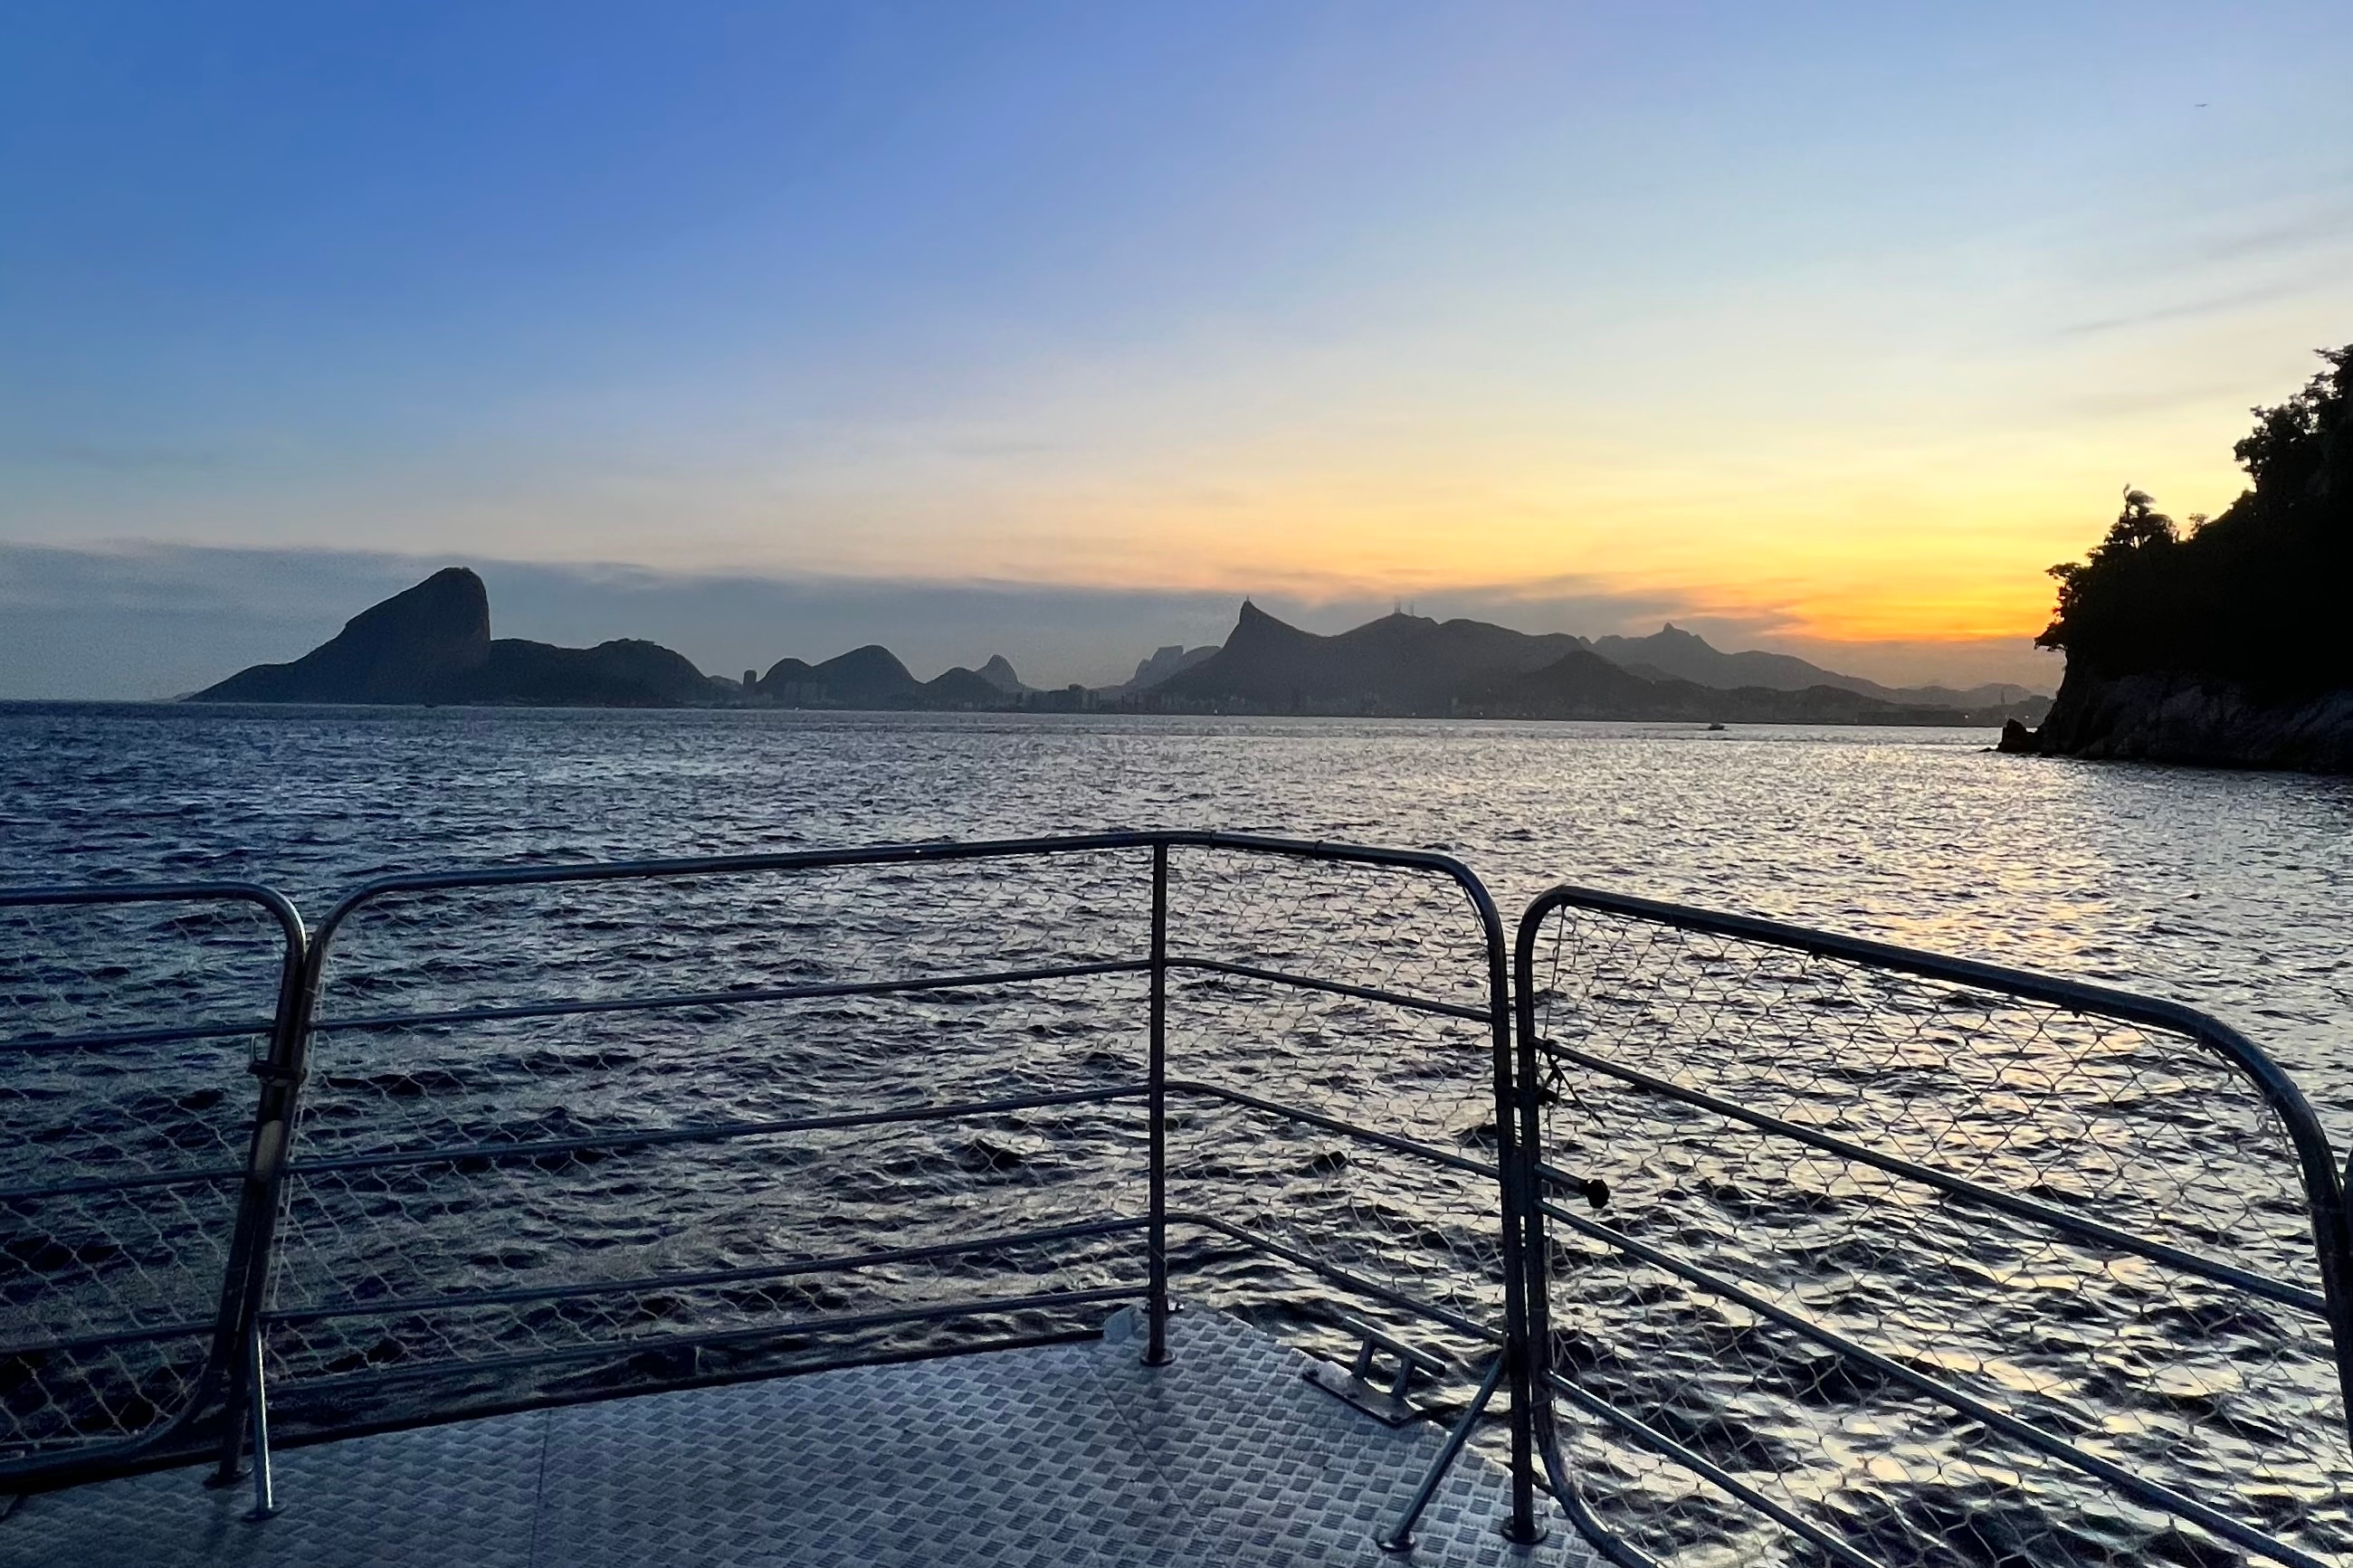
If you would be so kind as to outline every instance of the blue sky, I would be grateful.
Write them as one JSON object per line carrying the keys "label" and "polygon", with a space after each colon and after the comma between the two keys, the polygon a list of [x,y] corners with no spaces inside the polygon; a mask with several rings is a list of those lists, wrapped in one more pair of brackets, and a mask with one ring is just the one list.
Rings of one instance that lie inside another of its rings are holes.
{"label": "blue sky", "polygon": [[[518,563],[860,584],[886,642],[976,584],[1194,606],[1258,592],[1315,616],[1387,599],[1520,608],[1519,623],[1599,633],[1677,619],[1892,677],[2032,671],[2048,564],[2089,544],[2129,480],[2180,512],[2225,505],[2246,407],[2300,383],[2314,348],[2353,333],[2353,6],[2313,5],[151,5],[16,4],[0,22],[0,542],[104,552],[128,571],[165,545]],[[1039,652],[1042,678],[1098,679],[1198,622],[1188,608],[1116,645],[1095,633]],[[741,662],[821,653],[784,627]]]}

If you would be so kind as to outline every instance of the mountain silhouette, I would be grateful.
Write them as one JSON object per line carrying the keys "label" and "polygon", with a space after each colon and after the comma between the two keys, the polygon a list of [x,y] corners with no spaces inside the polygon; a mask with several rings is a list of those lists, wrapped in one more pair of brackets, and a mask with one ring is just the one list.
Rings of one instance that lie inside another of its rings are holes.
{"label": "mountain silhouette", "polygon": [[[1754,684],[1725,688],[1627,668],[1568,634],[1528,634],[1466,618],[1442,622],[1398,612],[1335,636],[1322,636],[1288,625],[1245,601],[1233,634],[1217,654],[1134,697],[1135,704],[1161,710],[1353,715],[1852,723],[1998,723],[2019,708],[1968,710],[1928,703],[1889,701],[1821,681],[1791,690]],[[1690,634],[1668,628],[1671,654],[1688,658],[1683,638],[1719,659],[1729,658]]]}
{"label": "mountain silhouette", "polygon": [[[554,706],[738,706],[896,710],[1119,710],[1141,711],[1947,724],[2040,715],[2034,703],[1975,709],[1883,699],[1884,689],[1776,654],[1724,654],[1672,625],[1652,637],[1588,643],[1567,633],[1529,634],[1471,619],[1440,621],[1399,612],[1331,637],[1307,632],[1244,602],[1230,636],[1217,648],[1161,647],[1139,665],[1134,681],[1100,689],[1030,690],[1000,656],[920,681],[890,648],[871,643],[815,664],[787,657],[741,683],[704,676],[686,657],[652,642],[623,638],[584,649],[491,637],[488,593],[473,571],[452,566],[355,616],[338,636],[291,663],[254,666],[194,696],[199,701],[499,704]],[[1660,668],[1656,660],[1708,672],[1715,680],[1685,679]],[[1721,681],[1757,669],[1772,679],[1732,687]],[[1773,682],[1825,676],[1796,689]]]}
{"label": "mountain silhouette", "polygon": [[651,642],[624,639],[578,650],[520,639],[491,639],[487,589],[470,568],[450,567],[355,616],[338,636],[291,663],[256,665],[194,695],[189,700],[387,704],[442,703],[557,706],[676,706],[708,700],[715,685],[682,656]]}
{"label": "mountain silhouette", "polygon": [[1940,686],[1891,688],[1866,679],[1829,670],[1795,656],[1761,651],[1724,652],[1699,636],[1668,623],[1658,632],[1643,637],[1607,636],[1593,640],[1593,651],[1644,678],[1680,679],[1726,689],[1747,687],[1799,691],[1816,685],[1840,688],[1885,702],[1964,709],[1993,708],[2024,700],[2031,695],[2017,685],[1986,685],[1960,690]]}
{"label": "mountain silhouette", "polygon": [[1220,650],[1214,645],[1188,649],[1179,643],[1159,647],[1138,664],[1133,676],[1123,687],[1114,689],[1124,692],[1147,689],[1214,657]]}
{"label": "mountain silhouette", "polygon": [[[994,657],[981,672],[957,666],[929,681],[919,681],[896,656],[881,645],[867,645],[813,666],[795,658],[779,660],[753,688],[755,695],[781,706],[858,710],[938,710],[1001,709],[1021,705],[1023,689],[1007,660]],[[993,673],[1015,683],[1010,692]]]}
{"label": "mountain silhouette", "polygon": [[217,701],[401,703],[434,700],[438,692],[480,670],[489,658],[491,645],[488,594],[480,577],[468,568],[450,567],[353,616],[336,637],[291,663],[254,666],[195,695],[194,700]]}
{"label": "mountain silhouette", "polygon": [[975,673],[1000,691],[1011,696],[1018,696],[1030,689],[1021,679],[1012,665],[1001,655],[992,655]]}
{"label": "mountain silhouette", "polygon": [[922,686],[896,656],[879,645],[867,645],[813,666],[797,658],[781,659],[764,675],[757,689],[763,693],[792,703],[854,708],[893,708],[910,705]]}
{"label": "mountain silhouette", "polygon": [[1148,694],[1165,705],[1193,702],[1242,704],[1267,711],[1443,713],[1468,682],[1532,670],[1583,647],[1580,639],[1562,634],[1531,635],[1467,619],[1440,622],[1398,612],[1335,636],[1319,636],[1291,626],[1244,601],[1234,631],[1215,655],[1151,687]]}

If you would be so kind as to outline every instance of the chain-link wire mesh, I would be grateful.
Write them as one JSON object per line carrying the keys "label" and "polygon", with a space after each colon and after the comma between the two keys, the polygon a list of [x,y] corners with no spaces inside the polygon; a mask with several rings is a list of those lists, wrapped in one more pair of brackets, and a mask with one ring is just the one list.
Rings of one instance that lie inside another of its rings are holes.
{"label": "chain-link wire mesh", "polygon": [[0,1468],[35,1468],[103,1444],[149,1437],[193,1413],[221,1306],[257,1097],[251,1066],[267,1052],[289,960],[290,931],[270,907],[238,894],[189,892],[171,900],[58,903],[0,900]]}
{"label": "chain-link wire mesh", "polygon": [[1323,1266],[1320,1271],[1212,1231],[1186,1238],[1176,1253],[1183,1289],[1325,1356],[1346,1361],[1355,1347],[1343,1311],[1466,1363],[1489,1352],[1504,1328],[1492,947],[1472,890],[1442,866],[1267,857],[1180,846],[1170,852],[1168,1053],[1171,1078],[1204,1086],[1171,1095],[1167,1164],[1170,1209],[1208,1215]]}
{"label": "chain-link wire mesh", "polygon": [[[2263,1548],[2097,1478],[1966,1407],[1971,1400],[2318,1560],[2345,1562],[2353,1542],[2353,1468],[2297,1153],[2269,1099],[2240,1068],[2195,1038],[2148,1024],[1754,939],[1571,904],[1553,909],[1535,931],[1533,1001],[1549,1174],[1551,1364],[1579,1395],[1560,1402],[1568,1471],[1601,1521],[1638,1549],[1672,1563],[1821,1563],[1824,1550],[1591,1411],[1602,1401],[1868,1559],[1885,1563],[2206,1563],[2245,1560]],[[2009,1214],[1954,1188],[1958,1183],[2019,1201]],[[1609,1194],[1597,1214],[1570,1184],[1597,1179]],[[1904,1372],[1958,1393],[1962,1405],[1919,1388]],[[1934,1177],[1810,1142],[1817,1136]],[[2170,1248],[2221,1267],[2185,1266]]]}
{"label": "chain-link wire mesh", "polygon": [[[362,903],[334,933],[325,963],[267,1336],[276,1422],[323,1426],[744,1373],[1067,1329],[1099,1320],[1105,1292],[1134,1292],[1144,1274],[1139,1236],[1044,1234],[1137,1218],[1145,1131],[1134,1088],[1144,1074],[1150,852],[1132,849],[935,863],[842,865],[686,878],[510,884],[391,893]],[[921,1313],[996,1299],[1037,1299],[1032,1305],[934,1323]],[[1012,971],[1073,971],[1033,980],[944,985]]]}
{"label": "chain-link wire mesh", "polygon": [[[1105,847],[670,877],[395,889],[360,902],[328,945],[266,1334],[275,1424],[294,1431],[808,1364],[1087,1326],[1145,1283],[1153,845],[1143,839]],[[1187,845],[1169,851],[1167,1071],[1377,1129],[1457,1157],[1452,1167],[1200,1093],[1171,1092],[1168,1207],[1195,1208],[1495,1331],[1501,1323],[1494,1149],[1492,947],[1466,888],[1441,871]],[[1176,1289],[1222,1300],[1273,1295],[1260,1315],[1328,1350],[1335,1285],[1222,1234],[1188,1242],[1179,1226]],[[1303,988],[1275,973],[1434,1005]],[[1001,1299],[1023,1307],[944,1318],[938,1311]]]}
{"label": "chain-link wire mesh", "polygon": [[[1146,1286],[1155,854],[1166,855],[1167,1205],[1220,1222],[1176,1231],[1176,1289],[1247,1312],[1305,1347],[1347,1358],[1344,1310],[1468,1359],[1504,1331],[1497,1179],[1495,926],[1474,881],[1442,861],[1199,842],[1182,835],[910,861],[895,854],[649,878],[631,868],[396,881],[360,897],[321,934],[301,1097],[261,1325],[274,1426],[281,1436],[1088,1330]],[[12,1253],[37,1266],[10,1290],[45,1313],[10,1350],[12,1421],[120,1436],[185,1405],[222,1307],[227,1250],[278,969],[249,962],[226,1013],[168,961],[172,941],[199,939],[207,984],[267,950],[210,933],[218,916],[8,910],[26,928],[9,950],[40,956],[7,990],[27,1037],[169,1026],[169,1041],[25,1049],[40,1066],[10,1078]],[[89,1360],[73,1386],[33,1357]],[[111,970],[79,950],[131,955]]]}

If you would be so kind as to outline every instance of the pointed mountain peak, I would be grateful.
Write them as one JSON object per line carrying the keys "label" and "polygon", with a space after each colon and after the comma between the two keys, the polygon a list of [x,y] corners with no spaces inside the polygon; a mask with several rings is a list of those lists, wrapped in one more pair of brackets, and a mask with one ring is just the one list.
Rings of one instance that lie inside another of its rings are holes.
{"label": "pointed mountain peak", "polygon": [[1000,654],[992,654],[976,673],[984,680],[1008,695],[1018,695],[1029,689],[1021,680],[1011,663]]}
{"label": "pointed mountain peak", "polygon": [[1230,648],[1300,639],[1309,635],[1261,609],[1247,597],[1240,607],[1235,627],[1224,646]]}

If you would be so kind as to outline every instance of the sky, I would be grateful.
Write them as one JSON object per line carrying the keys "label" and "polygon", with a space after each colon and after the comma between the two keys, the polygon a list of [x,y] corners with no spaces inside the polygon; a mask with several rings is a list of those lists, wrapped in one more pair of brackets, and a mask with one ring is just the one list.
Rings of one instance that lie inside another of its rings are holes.
{"label": "sky", "polygon": [[2289,394],[2353,321],[2353,6],[2314,5],[1089,5],[122,4],[16,0],[0,17],[0,696],[160,695],[304,648],[383,592],[456,561],[484,570],[498,632],[585,642],[662,629],[712,671],[889,642],[923,673],[1005,650],[1035,682],[1117,679],[1157,643],[1217,641],[1243,595],[1327,631],[1396,604],[1591,635],[1676,624],[1883,679],[2056,682],[2057,662],[2028,646],[2051,607],[2045,567],[2094,543],[2129,482],[2179,515],[2226,506],[2249,405]]}

